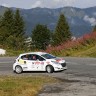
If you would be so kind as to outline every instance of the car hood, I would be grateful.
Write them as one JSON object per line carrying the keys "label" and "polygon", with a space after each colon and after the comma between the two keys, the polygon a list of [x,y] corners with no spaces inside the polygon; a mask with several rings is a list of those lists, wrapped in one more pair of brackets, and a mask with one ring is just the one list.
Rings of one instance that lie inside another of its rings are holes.
{"label": "car hood", "polygon": [[59,63],[64,63],[65,62],[64,58],[58,57],[52,59],[48,59],[48,61],[55,61]]}

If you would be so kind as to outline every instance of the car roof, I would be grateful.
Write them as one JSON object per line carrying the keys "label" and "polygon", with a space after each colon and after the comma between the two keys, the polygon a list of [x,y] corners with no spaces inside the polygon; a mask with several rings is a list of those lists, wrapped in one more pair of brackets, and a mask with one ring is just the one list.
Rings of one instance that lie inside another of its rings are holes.
{"label": "car roof", "polygon": [[25,53],[18,55],[20,56],[28,54],[37,54],[38,55],[47,54],[49,53],[43,52],[27,52],[29,53]]}

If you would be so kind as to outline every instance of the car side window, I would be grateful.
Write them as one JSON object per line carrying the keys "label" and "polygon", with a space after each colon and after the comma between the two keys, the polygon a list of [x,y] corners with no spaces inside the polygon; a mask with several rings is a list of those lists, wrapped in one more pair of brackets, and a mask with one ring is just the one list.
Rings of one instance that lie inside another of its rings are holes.
{"label": "car side window", "polygon": [[33,54],[32,56],[32,60],[37,60],[37,56]]}
{"label": "car side window", "polygon": [[45,59],[38,55],[37,54],[37,59],[40,61],[44,61]]}
{"label": "car side window", "polygon": [[32,54],[29,54],[28,56],[28,60],[32,60]]}
{"label": "car side window", "polygon": [[28,60],[37,60],[37,56],[34,54],[29,54],[28,56]]}
{"label": "car side window", "polygon": [[44,58],[38,55],[34,54],[29,54],[21,56],[21,59],[26,60],[32,60],[36,61],[37,60],[42,61],[46,60]]}
{"label": "car side window", "polygon": [[[46,60],[40,56],[35,54],[32,54],[29,56],[31,58],[30,60],[33,60],[36,61],[36,60],[43,61]],[[28,60],[29,60],[29,59]]]}
{"label": "car side window", "polygon": [[28,55],[25,55],[21,56],[21,59],[26,60],[28,60]]}

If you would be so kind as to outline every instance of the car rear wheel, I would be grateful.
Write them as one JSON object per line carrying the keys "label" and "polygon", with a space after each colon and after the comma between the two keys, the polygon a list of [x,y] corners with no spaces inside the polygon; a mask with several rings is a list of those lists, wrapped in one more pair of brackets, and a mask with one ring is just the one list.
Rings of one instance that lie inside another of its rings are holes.
{"label": "car rear wheel", "polygon": [[23,70],[22,69],[20,66],[16,66],[15,68],[15,72],[18,74],[22,73]]}
{"label": "car rear wheel", "polygon": [[47,65],[46,70],[48,73],[53,73],[54,69],[52,66],[48,66]]}

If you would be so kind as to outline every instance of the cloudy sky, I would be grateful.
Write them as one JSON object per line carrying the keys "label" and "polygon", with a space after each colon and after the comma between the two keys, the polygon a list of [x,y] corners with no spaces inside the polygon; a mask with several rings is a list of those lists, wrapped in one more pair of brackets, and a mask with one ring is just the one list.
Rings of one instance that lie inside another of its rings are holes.
{"label": "cloudy sky", "polygon": [[96,6],[96,0],[0,0],[0,5],[2,5],[8,7],[12,7],[23,8],[28,9],[38,7],[42,7],[53,8],[57,8],[67,6],[71,6],[80,8],[84,8]]}

